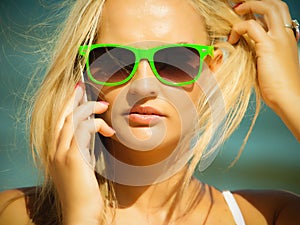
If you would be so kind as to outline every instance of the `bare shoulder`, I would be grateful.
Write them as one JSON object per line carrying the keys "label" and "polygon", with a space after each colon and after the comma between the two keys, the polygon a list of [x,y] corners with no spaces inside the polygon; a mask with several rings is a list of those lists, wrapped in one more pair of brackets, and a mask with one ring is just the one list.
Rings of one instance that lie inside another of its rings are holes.
{"label": "bare shoulder", "polygon": [[8,225],[6,224],[15,225],[25,225],[32,224],[34,223],[30,223],[30,219],[27,212],[26,201],[26,197],[24,193],[24,189],[13,189],[15,190],[10,190],[4,191],[0,193],[0,225]]}
{"label": "bare shoulder", "polygon": [[300,196],[289,192],[284,191],[268,190],[241,190],[239,191],[235,191],[234,195],[245,217],[252,215],[247,215],[247,211],[250,205],[251,206],[258,210],[263,216],[268,224],[282,225],[287,224],[291,225],[296,224],[300,224]]}

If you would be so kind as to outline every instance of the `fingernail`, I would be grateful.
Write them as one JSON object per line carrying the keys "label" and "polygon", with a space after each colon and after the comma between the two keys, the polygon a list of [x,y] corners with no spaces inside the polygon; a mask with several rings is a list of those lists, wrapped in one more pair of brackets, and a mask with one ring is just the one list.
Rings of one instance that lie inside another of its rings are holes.
{"label": "fingernail", "polygon": [[105,133],[101,133],[105,136],[108,137],[112,137],[116,132],[112,127],[108,126],[109,127],[108,131],[107,129]]}
{"label": "fingernail", "polygon": [[98,101],[99,103],[107,106],[109,105],[109,103],[104,101]]}
{"label": "fingernail", "polygon": [[245,2],[239,2],[241,3],[237,3],[237,4],[231,8],[235,9],[237,8],[242,4]]}
{"label": "fingernail", "polygon": [[82,83],[80,80],[79,82],[77,82],[76,86],[75,84],[75,89],[79,87]]}
{"label": "fingernail", "polygon": [[231,37],[231,34],[229,34],[227,38],[227,41],[229,41]]}
{"label": "fingernail", "polygon": [[116,132],[112,127],[111,127],[110,127],[114,135]]}

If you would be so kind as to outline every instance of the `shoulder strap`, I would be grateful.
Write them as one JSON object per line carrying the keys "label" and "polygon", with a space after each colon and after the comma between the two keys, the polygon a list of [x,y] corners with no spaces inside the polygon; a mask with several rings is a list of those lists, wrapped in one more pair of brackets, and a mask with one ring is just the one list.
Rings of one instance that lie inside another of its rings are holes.
{"label": "shoulder strap", "polygon": [[239,207],[234,197],[230,191],[225,191],[224,190],[223,195],[226,201],[233,216],[234,220],[237,225],[245,225],[245,222]]}

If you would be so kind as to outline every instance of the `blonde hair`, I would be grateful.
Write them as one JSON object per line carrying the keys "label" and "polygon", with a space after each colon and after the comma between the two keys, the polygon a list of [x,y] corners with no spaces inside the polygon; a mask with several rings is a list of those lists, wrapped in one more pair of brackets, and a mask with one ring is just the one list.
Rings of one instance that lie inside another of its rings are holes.
{"label": "blonde hair", "polygon": [[[80,70],[79,65],[84,62],[78,58],[78,47],[83,44],[92,44],[97,37],[100,24],[102,10],[105,0],[91,1],[78,0],[74,3],[63,26],[58,29],[58,41],[52,52],[47,52],[47,56],[52,55],[45,77],[35,96],[35,101],[31,115],[30,140],[33,156],[43,172],[44,181],[43,188],[40,197],[40,206],[37,206],[36,218],[37,218],[43,203],[52,196],[56,204],[53,210],[52,217],[49,221],[60,223],[61,219],[59,201],[56,195],[49,173],[48,162],[49,158],[48,151],[49,145],[54,139],[53,135],[61,110],[73,91],[76,83],[80,80]],[[234,13],[227,1],[217,0],[190,0],[192,5],[203,17],[206,23],[207,31],[212,42],[216,48],[222,49],[227,52],[228,56],[215,75],[223,95],[226,109],[226,115],[224,125],[222,132],[223,141],[216,143],[214,147],[209,145],[213,122],[210,115],[211,112],[204,99],[200,99],[198,109],[202,116],[199,120],[199,126],[205,125],[201,140],[194,147],[195,153],[183,182],[182,188],[185,188],[189,182],[204,150],[209,147],[215,149],[227,139],[239,125],[247,109],[250,97],[253,90],[256,94],[257,98],[256,110],[252,124],[246,137],[244,142],[245,144],[252,129],[260,107],[259,91],[256,78],[255,55],[252,42],[245,36],[234,46],[225,41],[220,41],[220,37],[226,37],[230,33],[232,25],[242,19]],[[107,185],[107,181],[99,183],[101,189]],[[180,198],[184,192],[180,191],[177,196],[174,202]],[[103,222],[108,221],[103,214]],[[191,205],[186,207],[192,207],[194,201],[191,201]]]}

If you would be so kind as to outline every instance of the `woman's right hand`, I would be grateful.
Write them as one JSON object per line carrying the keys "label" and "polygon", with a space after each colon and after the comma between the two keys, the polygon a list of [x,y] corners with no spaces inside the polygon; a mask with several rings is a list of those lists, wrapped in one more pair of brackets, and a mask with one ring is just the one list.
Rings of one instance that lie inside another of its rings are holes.
{"label": "woman's right hand", "polygon": [[114,130],[110,127],[101,119],[88,119],[93,114],[99,114],[105,112],[109,105],[105,102],[88,102],[81,104],[84,94],[84,89],[83,84],[77,85],[71,98],[68,102],[58,122],[55,135],[55,141],[50,148],[50,173],[61,203],[63,220],[63,224],[68,225],[83,224],[87,225],[92,224],[99,224],[103,208],[103,200],[100,192],[98,183],[93,169],[84,158],[82,154],[88,154],[91,137],[98,131],[105,136],[114,136]]}

